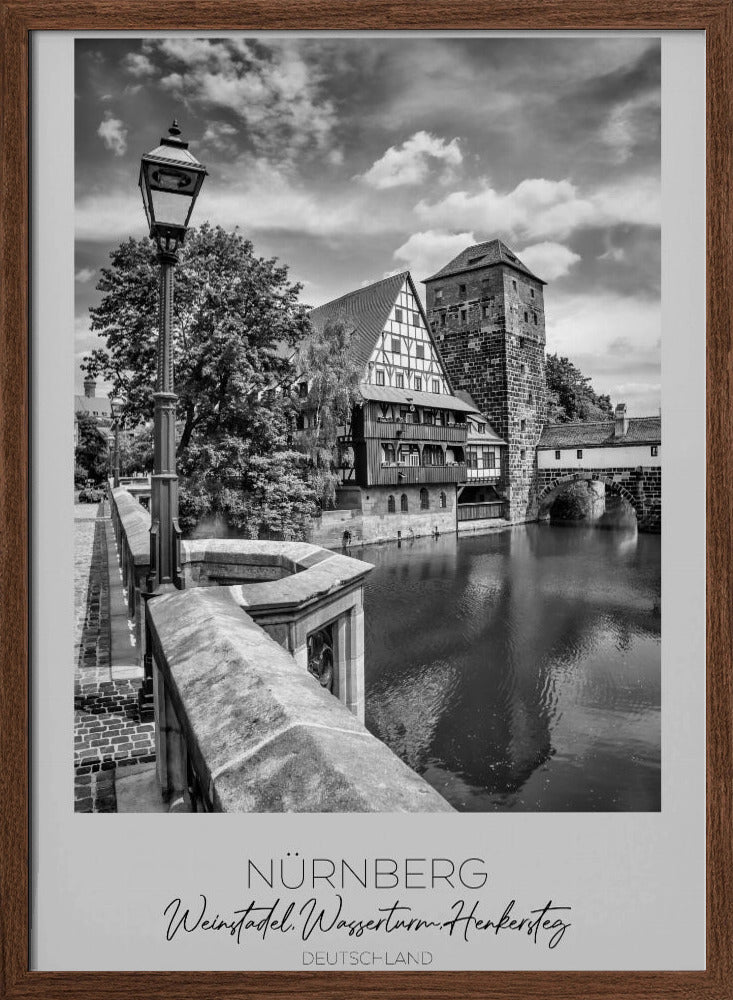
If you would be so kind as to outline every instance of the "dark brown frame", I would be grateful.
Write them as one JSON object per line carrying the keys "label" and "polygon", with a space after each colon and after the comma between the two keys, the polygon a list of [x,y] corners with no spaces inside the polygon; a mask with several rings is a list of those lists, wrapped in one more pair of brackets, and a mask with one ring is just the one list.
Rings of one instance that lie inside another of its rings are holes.
{"label": "dark brown frame", "polygon": [[[728,999],[733,996],[733,687],[731,613],[731,549],[733,518],[730,489],[733,472],[731,391],[733,294],[731,240],[733,221],[732,126],[733,94],[733,0],[436,0],[419,5],[410,0],[184,0],[0,0],[2,83],[0,98],[0,607],[0,652],[2,724],[0,728],[0,995],[15,998],[51,997],[106,998],[150,996],[172,998],[295,997],[476,997],[599,1000],[603,998]],[[407,972],[387,974],[356,972],[153,972],[29,972],[29,534],[29,33],[34,30],[195,29],[234,29],[598,29],[705,29],[707,58],[707,554],[707,969],[703,972]]]}

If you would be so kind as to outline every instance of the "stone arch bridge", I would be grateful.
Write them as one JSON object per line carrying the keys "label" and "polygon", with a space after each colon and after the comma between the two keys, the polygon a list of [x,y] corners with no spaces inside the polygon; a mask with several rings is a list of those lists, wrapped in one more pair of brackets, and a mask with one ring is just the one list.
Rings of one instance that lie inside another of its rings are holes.
{"label": "stone arch bridge", "polygon": [[536,473],[538,515],[541,519],[548,511],[554,501],[570,484],[580,481],[593,481],[604,483],[608,491],[626,500],[635,511],[639,528],[644,531],[661,531],[661,466],[641,466],[594,469],[590,461],[587,468],[537,468]]}

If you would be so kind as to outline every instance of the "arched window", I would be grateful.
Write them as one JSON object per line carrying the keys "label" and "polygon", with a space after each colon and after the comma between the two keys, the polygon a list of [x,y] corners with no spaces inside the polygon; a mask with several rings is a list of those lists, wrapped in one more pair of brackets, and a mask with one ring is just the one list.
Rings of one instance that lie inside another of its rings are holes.
{"label": "arched window", "polygon": [[440,492],[440,508],[444,510],[447,506],[447,497],[445,492]]}
{"label": "arched window", "polygon": [[401,506],[401,512],[408,512],[408,499],[406,494],[402,494],[400,502]]}
{"label": "arched window", "polygon": [[427,488],[421,488],[420,493],[420,506],[421,510],[425,510],[429,509],[429,494]]}
{"label": "arched window", "polygon": [[395,513],[395,499],[394,495],[389,495],[387,505],[388,513]]}

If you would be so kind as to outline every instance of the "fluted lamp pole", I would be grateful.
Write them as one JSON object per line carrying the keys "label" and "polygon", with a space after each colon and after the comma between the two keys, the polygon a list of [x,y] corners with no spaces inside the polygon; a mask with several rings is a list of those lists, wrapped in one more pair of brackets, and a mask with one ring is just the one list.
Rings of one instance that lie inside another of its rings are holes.
{"label": "fluted lamp pole", "polygon": [[154,394],[154,468],[151,487],[150,571],[147,582],[149,594],[157,593],[161,588],[181,586],[180,551],[180,530],[178,522],[178,483],[175,465],[175,428],[177,396],[174,391],[172,327],[174,284],[174,269],[177,263],[179,247],[183,244],[192,211],[207,171],[190,152],[175,120],[167,137],[161,138],[160,145],[142,157],[139,182],[151,237],[156,243],[160,268],[159,329],[156,390]]}

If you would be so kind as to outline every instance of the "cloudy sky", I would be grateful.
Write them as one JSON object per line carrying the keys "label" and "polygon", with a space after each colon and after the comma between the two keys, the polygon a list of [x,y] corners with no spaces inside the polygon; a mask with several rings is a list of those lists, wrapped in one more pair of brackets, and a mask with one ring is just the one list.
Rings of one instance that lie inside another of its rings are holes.
{"label": "cloudy sky", "polygon": [[470,244],[499,236],[545,281],[548,350],[566,354],[616,401],[626,400],[631,414],[656,413],[660,400],[660,44],[643,38],[285,38],[268,37],[83,40],[76,41],[76,348],[79,359],[98,339],[89,335],[88,307],[97,301],[95,282],[111,248],[127,237],[146,234],[137,184],[140,155],[156,145],[175,115],[193,152],[210,170],[192,220],[240,227],[261,255],[280,257],[303,287],[302,301],[315,305],[395,271],[409,269],[418,283]]}

